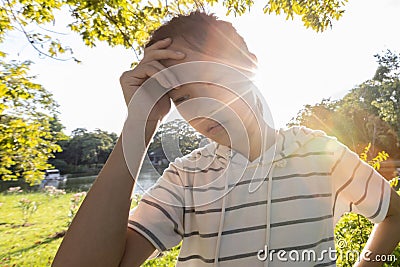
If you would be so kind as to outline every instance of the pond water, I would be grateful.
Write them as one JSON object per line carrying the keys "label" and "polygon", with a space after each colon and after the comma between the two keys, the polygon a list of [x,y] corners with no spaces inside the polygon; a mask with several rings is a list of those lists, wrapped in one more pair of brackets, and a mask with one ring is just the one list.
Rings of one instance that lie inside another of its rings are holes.
{"label": "pond water", "polygon": [[[155,184],[158,179],[161,175],[157,171],[152,165],[149,159],[146,157],[143,164],[138,178],[135,183],[134,193],[142,195],[145,191]],[[91,187],[97,176],[87,176],[83,177],[68,178],[66,188],[75,190],[76,191],[88,191]],[[52,184],[46,184],[49,185],[54,185]]]}
{"label": "pond water", "polygon": [[143,164],[141,171],[137,180],[135,184],[134,193],[141,194],[142,194],[149,188],[153,185],[154,185],[158,178],[161,176],[151,164],[150,160],[146,157]]}

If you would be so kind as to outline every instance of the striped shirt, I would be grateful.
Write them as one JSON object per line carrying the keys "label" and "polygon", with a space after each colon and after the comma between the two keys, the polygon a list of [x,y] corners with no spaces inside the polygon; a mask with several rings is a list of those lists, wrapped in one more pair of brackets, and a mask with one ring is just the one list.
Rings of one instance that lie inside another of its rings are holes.
{"label": "striped shirt", "polygon": [[[336,266],[335,258],[327,252],[334,250],[334,226],[344,212],[355,212],[363,215],[376,224],[385,218],[388,209],[390,194],[390,185],[383,177],[337,140],[319,131],[315,131],[302,127],[293,127],[287,130],[279,130],[276,145],[269,149],[257,160],[250,162],[243,156],[227,147],[213,143],[194,151],[188,155],[172,162],[154,186],[145,193],[139,205],[130,212],[128,226],[141,234],[151,242],[158,251],[168,250],[183,241],[176,266],[213,266],[217,257],[219,266],[264,266],[265,262],[260,259],[260,250],[268,249],[268,266]],[[270,196],[267,185],[271,179]],[[311,252],[311,257],[301,258]]]}

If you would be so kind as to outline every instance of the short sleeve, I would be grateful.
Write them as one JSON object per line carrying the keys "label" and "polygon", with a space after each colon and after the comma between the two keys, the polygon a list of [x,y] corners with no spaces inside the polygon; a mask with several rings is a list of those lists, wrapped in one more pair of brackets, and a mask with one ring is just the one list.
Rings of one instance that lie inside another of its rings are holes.
{"label": "short sleeve", "polygon": [[152,243],[157,250],[161,252],[171,248],[179,244],[183,237],[183,210],[184,204],[182,183],[179,174],[173,164],[170,165],[158,180],[155,185],[145,192],[137,207],[136,207],[129,212],[128,227],[137,231]]}
{"label": "short sleeve", "polygon": [[337,149],[335,152],[335,160],[331,172],[332,176],[333,194],[333,206],[334,222],[337,222],[344,212],[352,212],[360,214],[364,216],[374,223],[379,223],[385,218],[388,210],[391,190],[389,182],[381,175],[369,165],[360,159],[358,155],[353,152],[347,147],[337,141]]}

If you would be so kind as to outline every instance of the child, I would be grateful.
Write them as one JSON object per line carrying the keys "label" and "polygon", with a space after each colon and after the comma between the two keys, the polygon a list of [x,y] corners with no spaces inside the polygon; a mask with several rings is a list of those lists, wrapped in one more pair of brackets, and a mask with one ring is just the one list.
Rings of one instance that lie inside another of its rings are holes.
{"label": "child", "polygon": [[[88,194],[67,233],[53,262],[53,266],[140,266],[154,251],[164,251],[183,242],[176,266],[335,266],[333,229],[336,222],[344,212],[353,211],[362,214],[377,224],[365,248],[365,257],[357,266],[380,266],[382,262],[374,261],[376,255],[390,254],[400,240],[400,199],[383,178],[346,147],[324,133],[300,127],[294,127],[287,130],[275,130],[264,114],[265,108],[251,83],[243,77],[251,77],[256,65],[256,57],[249,52],[244,41],[230,24],[200,12],[194,12],[187,16],[178,16],[154,32],[145,50],[144,57],[135,69],[124,73],[120,79],[126,103],[129,107],[129,115],[123,134]],[[182,115],[197,131],[215,141],[171,163],[157,182],[143,197],[138,207],[129,213],[131,193],[147,147],[157,127],[170,108],[170,98]],[[154,93],[155,83],[146,84],[152,75],[166,89],[164,94]],[[229,83],[234,89],[220,86]]]}

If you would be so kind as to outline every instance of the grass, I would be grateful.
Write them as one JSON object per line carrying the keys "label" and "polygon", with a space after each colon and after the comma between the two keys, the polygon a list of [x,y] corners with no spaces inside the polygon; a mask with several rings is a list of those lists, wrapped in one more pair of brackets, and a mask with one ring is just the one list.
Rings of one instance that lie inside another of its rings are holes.
{"label": "grass", "polygon": [[[67,229],[65,224],[68,220],[69,200],[72,194],[68,194],[57,197],[52,197],[43,193],[30,193],[28,194],[0,195],[0,203],[2,203],[0,209],[0,266],[4,267],[9,266],[50,266],[58,247],[61,242],[61,238],[54,237],[57,233]],[[26,198],[36,202],[38,206],[37,210],[29,219],[25,226],[23,220],[22,211],[18,204],[21,198]]]}
{"label": "grass", "polygon": [[[63,231],[67,230],[68,214],[70,207],[70,199],[75,193],[68,193],[64,195],[54,196],[38,192],[35,193],[0,194],[0,267],[23,266],[23,267],[50,266],[53,259],[62,240],[60,236]],[[163,266],[165,267],[174,266],[179,249],[175,249],[167,253],[163,257],[148,261],[142,266]],[[25,224],[24,223],[22,210],[19,205],[19,199],[25,198],[38,203],[37,211],[33,213]]]}

